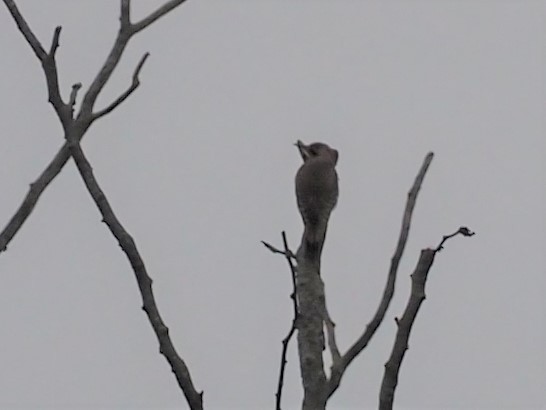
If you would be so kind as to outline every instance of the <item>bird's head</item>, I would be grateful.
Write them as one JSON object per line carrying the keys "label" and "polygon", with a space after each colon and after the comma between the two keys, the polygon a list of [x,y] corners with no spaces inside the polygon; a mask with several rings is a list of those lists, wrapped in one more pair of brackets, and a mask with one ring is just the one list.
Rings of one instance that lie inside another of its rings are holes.
{"label": "bird's head", "polygon": [[339,156],[338,151],[330,147],[326,144],[317,142],[309,145],[305,145],[300,139],[295,144],[298,148],[301,156],[305,163],[310,159],[319,157],[330,160],[335,164],[337,164],[338,156]]}

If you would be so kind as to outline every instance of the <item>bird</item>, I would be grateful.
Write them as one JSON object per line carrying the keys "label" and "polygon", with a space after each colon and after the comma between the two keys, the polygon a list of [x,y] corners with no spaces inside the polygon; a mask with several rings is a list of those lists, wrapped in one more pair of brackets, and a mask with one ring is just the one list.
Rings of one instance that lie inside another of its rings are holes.
{"label": "bird", "polygon": [[339,193],[338,182],[338,176],[335,168],[339,157],[338,151],[323,143],[318,142],[306,145],[298,139],[296,145],[304,162],[296,173],[295,186],[297,203],[304,225],[304,232],[300,249],[303,249],[304,253],[314,258],[320,257],[325,239],[327,226],[330,215],[337,203]]}

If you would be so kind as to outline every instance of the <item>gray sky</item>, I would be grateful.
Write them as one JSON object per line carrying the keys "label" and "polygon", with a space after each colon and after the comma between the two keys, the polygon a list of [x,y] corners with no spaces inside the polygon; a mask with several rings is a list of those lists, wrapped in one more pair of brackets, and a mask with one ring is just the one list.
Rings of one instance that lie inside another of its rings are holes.
{"label": "gray sky", "polygon": [[[281,343],[291,322],[290,281],[285,261],[264,250],[259,240],[280,244],[280,230],[286,230],[295,249],[302,229],[293,191],[293,177],[301,161],[292,143],[297,139],[326,142],[339,150],[340,200],[331,220],[322,266],[330,311],[336,321],[340,348],[344,351],[364,329],[378,303],[397,236],[407,191],[427,151],[436,152],[419,200],[393,303],[376,337],[348,371],[331,404],[332,409],[375,407],[383,370],[395,333],[394,317],[401,314],[409,293],[409,277],[421,248],[435,246],[444,235],[465,224],[478,233],[473,239],[454,238],[438,256],[427,283],[427,297],[414,327],[395,399],[399,409],[546,409],[545,242],[544,22],[546,1],[249,1],[192,0],[134,38],[97,106],[104,106],[128,86],[132,71],[143,52],[152,52],[141,75],[142,86],[124,105],[92,127],[83,145],[97,176],[122,222],[135,238],[153,280],[157,300],[180,354],[186,361],[209,409],[273,409]],[[27,223],[0,257],[0,322],[2,326],[0,357],[0,408],[154,409],[186,406],[143,312],[132,271],[89,197],[72,161],[47,190]],[[2,5],[0,9],[1,91],[0,224],[7,223],[29,187],[63,142],[60,127],[47,99],[41,67]],[[64,97],[78,80],[87,87],[110,48],[118,27],[118,1],[18,1],[19,7],[40,40],[48,47],[55,25],[63,25],[58,61]],[[298,408],[302,394],[294,343],[291,347],[285,394],[286,408]],[[163,2],[134,1],[135,20]]]}

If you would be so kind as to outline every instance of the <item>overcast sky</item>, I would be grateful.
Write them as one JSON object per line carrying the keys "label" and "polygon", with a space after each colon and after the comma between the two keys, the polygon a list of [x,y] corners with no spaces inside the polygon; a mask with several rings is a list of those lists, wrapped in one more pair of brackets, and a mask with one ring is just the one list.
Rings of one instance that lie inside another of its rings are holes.
{"label": "overcast sky", "polygon": [[[545,231],[545,31],[546,1],[351,1],[191,0],[134,38],[97,105],[102,108],[128,86],[134,66],[145,51],[152,53],[141,74],[142,85],[124,105],[91,127],[82,145],[120,220],[135,238],[153,280],[157,301],[178,351],[187,363],[207,409],[273,409],[281,343],[291,323],[290,278],[285,261],[262,248],[260,239],[281,245],[280,232],[285,229],[295,250],[303,228],[295,203],[293,178],[301,160],[293,144],[296,139],[325,142],[339,150],[340,199],[332,216],[323,257],[323,277],[342,352],[360,335],[378,304],[397,237],[406,194],[427,151],[436,152],[419,199],[393,302],[375,338],[349,369],[329,409],[376,408],[383,369],[396,330],[393,318],[402,312],[408,296],[411,272],[423,247],[436,246],[443,236],[465,224],[478,233],[472,238],[454,238],[437,257],[427,284],[427,297],[418,316],[400,376],[395,405],[400,409],[546,409]],[[151,409],[187,407],[141,307],[140,297],[131,268],[101,218],[71,161],[48,188],[29,219],[0,258],[0,409]],[[1,77],[0,226],[8,222],[27,190],[63,143],[60,124],[48,103],[42,69],[3,5],[0,9]],[[21,12],[47,49],[55,26],[63,26],[57,57],[64,98],[74,82],[88,86],[108,53],[118,28],[118,1],[18,0]],[[299,408],[302,394],[295,344],[291,345],[284,399],[286,410]],[[162,1],[134,1],[134,20],[155,9]]]}

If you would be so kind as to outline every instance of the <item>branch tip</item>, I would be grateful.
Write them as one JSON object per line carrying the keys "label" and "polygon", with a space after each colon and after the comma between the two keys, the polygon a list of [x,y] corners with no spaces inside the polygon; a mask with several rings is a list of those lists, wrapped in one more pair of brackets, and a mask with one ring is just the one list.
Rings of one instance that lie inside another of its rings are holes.
{"label": "branch tip", "polygon": [[81,89],[82,85],[82,83],[78,82],[72,86],[72,90],[70,96],[69,105],[73,110],[74,104],[75,106],[78,91]]}
{"label": "branch tip", "polygon": [[462,226],[457,230],[457,231],[452,234],[446,235],[443,236],[441,241],[434,251],[439,252],[444,249],[444,243],[448,240],[460,234],[461,235],[466,237],[470,237],[475,235],[475,232],[471,231],[468,227]]}
{"label": "branch tip", "polygon": [[52,58],[53,57],[55,56],[56,51],[59,46],[59,40],[62,28],[62,26],[57,26],[55,29],[49,53],[48,52],[48,57]]}
{"label": "branch tip", "polygon": [[111,104],[105,108],[91,115],[91,122],[92,122],[105,115],[111,112],[127,99],[140,85],[139,74],[145,62],[151,53],[147,52],[141,57],[139,62],[135,68],[132,78],[132,82],[128,89],[124,92],[115,100]]}
{"label": "branch tip", "polygon": [[151,53],[147,52],[141,57],[141,59],[137,65],[133,74],[132,80],[133,78],[133,84],[136,83],[138,84],[139,82],[139,77],[138,77],[143,66],[150,54]]}

